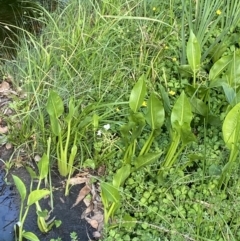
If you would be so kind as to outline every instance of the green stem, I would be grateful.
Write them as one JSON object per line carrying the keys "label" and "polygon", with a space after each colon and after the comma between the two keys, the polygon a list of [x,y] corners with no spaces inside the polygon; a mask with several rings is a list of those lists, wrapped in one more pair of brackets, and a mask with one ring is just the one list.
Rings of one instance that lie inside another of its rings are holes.
{"label": "green stem", "polygon": [[145,154],[148,153],[149,150],[153,142],[154,138],[154,131],[153,129],[148,139],[145,143],[142,149],[141,150],[140,154],[138,155],[141,156]]}
{"label": "green stem", "polygon": [[163,167],[171,167],[173,165],[174,161],[177,158],[175,157],[174,159],[174,156],[176,152],[178,146],[180,142],[180,135],[177,133],[173,136],[171,144],[169,149],[165,160],[163,164]]}
{"label": "green stem", "polygon": [[27,206],[26,210],[23,216],[20,220],[21,223],[19,227],[19,241],[22,241],[23,225],[27,216],[29,210],[29,206]]}

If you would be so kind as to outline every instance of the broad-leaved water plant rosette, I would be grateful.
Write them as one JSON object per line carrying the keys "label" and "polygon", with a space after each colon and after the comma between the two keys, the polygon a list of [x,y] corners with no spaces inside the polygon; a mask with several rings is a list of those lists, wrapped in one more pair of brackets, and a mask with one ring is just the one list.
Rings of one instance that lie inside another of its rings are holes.
{"label": "broad-leaved water plant rosette", "polygon": [[[168,99],[166,94],[162,95],[163,99],[162,101],[156,93],[151,93],[147,101],[147,109],[145,113],[140,109],[146,97],[146,80],[145,76],[141,76],[133,88],[130,95],[129,104],[130,109],[128,118],[129,122],[122,126],[120,130],[125,147],[122,162],[122,167],[116,171],[116,173],[113,177],[112,183],[108,182],[109,183],[101,182],[101,188],[102,200],[104,205],[105,223],[107,223],[121,205],[121,195],[120,190],[126,180],[133,172],[150,165],[158,160],[159,164],[158,180],[160,184],[163,180],[163,174],[171,168],[176,162],[178,157],[186,145],[195,140],[195,136],[192,134],[190,124],[193,116],[191,109],[191,105],[187,97],[183,91],[179,97],[173,107],[170,119],[166,119],[166,120],[171,122],[166,124],[171,126],[171,143],[166,152],[162,151],[154,152],[151,151],[151,146],[155,138],[161,135],[161,128],[165,120],[165,113],[164,105],[167,106]],[[137,148],[138,142],[143,133],[145,134],[146,128],[150,128],[151,131],[140,150]],[[166,157],[162,157],[162,161],[159,162],[163,152]]]}

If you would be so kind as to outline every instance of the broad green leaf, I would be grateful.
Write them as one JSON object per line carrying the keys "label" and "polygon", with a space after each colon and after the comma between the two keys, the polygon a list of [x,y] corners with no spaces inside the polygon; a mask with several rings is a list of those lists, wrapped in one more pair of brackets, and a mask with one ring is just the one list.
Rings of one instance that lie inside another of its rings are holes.
{"label": "broad green leaf", "polygon": [[185,91],[183,91],[180,96],[177,100],[173,107],[171,115],[171,123],[173,128],[177,130],[178,126],[176,123],[178,122],[179,124],[179,126],[182,126],[184,123],[188,123],[186,124],[190,125],[193,115],[192,113],[191,106],[190,102],[184,92]]}
{"label": "broad green leaf", "polygon": [[202,100],[195,97],[192,97],[190,100],[192,108],[192,110],[193,112],[203,116],[206,117],[208,115],[209,109],[208,107]]}
{"label": "broad green leaf", "polygon": [[53,116],[50,116],[50,120],[51,126],[52,131],[55,136],[59,136],[61,133],[61,127],[59,123],[59,120]]}
{"label": "broad green leaf", "polygon": [[33,241],[40,241],[36,235],[34,233],[30,232],[23,232],[22,237],[23,237],[28,240]]}
{"label": "broad green leaf", "polygon": [[150,96],[150,97],[147,102],[147,107],[146,120],[149,125],[150,125],[152,130],[159,129],[163,125],[164,121],[165,114],[162,102],[159,100],[157,96],[153,93]]}
{"label": "broad green leaf", "polygon": [[20,178],[14,175],[12,175],[14,182],[18,191],[20,195],[22,203],[25,199],[26,197],[26,188],[24,184]]}
{"label": "broad green leaf", "polygon": [[189,78],[193,76],[193,71],[190,65],[180,65],[182,66],[178,66],[178,70],[180,75],[184,78]]}
{"label": "broad green leaf", "polygon": [[65,118],[66,122],[70,122],[72,119],[75,113],[75,107],[73,98],[71,97],[69,101],[68,110],[69,108],[68,112],[69,110],[67,117]]}
{"label": "broad green leaf", "polygon": [[146,76],[142,75],[137,82],[133,88],[130,95],[129,104],[130,107],[133,112],[136,113],[138,109],[142,106],[146,92],[146,88],[145,77]]}
{"label": "broad green leaf", "polygon": [[125,181],[129,176],[131,172],[130,171],[130,165],[129,164],[122,166],[120,169],[119,168],[113,178],[113,186],[117,188],[118,188],[123,185]]}
{"label": "broad green leaf", "polygon": [[38,217],[47,218],[49,213],[48,210],[45,209],[44,211],[37,210],[36,212]]}
{"label": "broad green leaf", "polygon": [[234,53],[232,56],[232,61],[230,63],[228,68],[226,72],[226,76],[228,81],[228,84],[232,87],[236,87],[240,82],[240,57],[239,53]]}
{"label": "broad green leaf", "polygon": [[119,190],[110,183],[106,183],[102,182],[100,186],[101,186],[101,192],[102,200],[105,206],[107,207],[109,204],[110,203],[116,203],[120,202],[120,197]]}
{"label": "broad green leaf", "polygon": [[63,102],[61,98],[56,92],[51,90],[49,95],[46,108],[49,115],[52,117],[58,118],[59,117],[63,114],[64,110],[64,107]]}
{"label": "broad green leaf", "polygon": [[189,124],[185,122],[180,128],[180,135],[183,145],[187,145],[188,143],[195,142],[196,140],[196,139],[195,135],[191,132],[191,128]]}
{"label": "broad green leaf", "polygon": [[48,190],[35,190],[31,192],[28,197],[27,205],[29,206],[35,203],[47,195],[51,194],[50,193],[50,191]]}
{"label": "broad green leaf", "polygon": [[27,166],[25,167],[29,174],[31,178],[31,179],[38,178],[38,175],[36,173],[31,167]]}
{"label": "broad green leaf", "polygon": [[72,169],[74,162],[77,152],[77,146],[75,145],[73,145],[71,149],[71,151],[68,164],[68,169],[70,173],[71,168]]}
{"label": "broad green leaf", "polygon": [[187,56],[188,62],[193,72],[195,73],[200,69],[201,57],[201,51],[200,46],[197,39],[192,30],[190,32],[190,36],[187,45]]}
{"label": "broad green leaf", "polygon": [[[137,112],[135,113],[130,113],[129,118],[129,123],[127,125],[128,128],[131,128],[128,133],[125,133],[129,136],[131,136],[131,143],[133,141],[140,136],[145,125],[145,118],[142,112]],[[131,131],[131,135],[130,134]]]}
{"label": "broad green leaf", "polygon": [[224,53],[227,49],[228,48],[228,44],[224,43],[226,42],[222,42],[220,43],[215,45],[212,49],[211,54],[210,52],[212,59],[213,63],[215,63],[222,57]]}
{"label": "broad green leaf", "polygon": [[222,129],[223,134],[223,138],[225,142],[227,147],[231,150],[234,148],[238,148],[237,145],[240,141],[240,103],[239,103],[231,109],[225,118]]}
{"label": "broad green leaf", "polygon": [[164,109],[167,115],[171,112],[171,107],[169,98],[168,94],[163,86],[160,84],[159,87],[160,92],[162,100],[163,100]]}
{"label": "broad green leaf", "polygon": [[41,180],[47,176],[48,175],[49,167],[49,160],[48,156],[44,153],[42,157],[38,163],[37,166],[38,166],[39,174],[39,179]]}
{"label": "broad green leaf", "polygon": [[236,96],[236,92],[234,88],[232,88],[229,84],[225,83],[222,85],[226,98],[226,100],[227,100],[229,104],[233,104],[232,103],[234,100]]}
{"label": "broad green leaf", "polygon": [[232,60],[233,56],[232,55],[228,55],[226,56],[225,56],[221,58],[216,62],[215,63],[210,70],[209,75],[209,79],[211,82],[216,80],[217,76],[218,78],[220,74],[225,70]]}
{"label": "broad green leaf", "polygon": [[148,165],[152,163],[162,155],[162,151],[154,153],[148,153],[144,155],[137,157],[134,161],[135,168],[138,169]]}
{"label": "broad green leaf", "polygon": [[62,221],[60,220],[55,220],[54,223],[56,228],[58,228],[62,223]]}

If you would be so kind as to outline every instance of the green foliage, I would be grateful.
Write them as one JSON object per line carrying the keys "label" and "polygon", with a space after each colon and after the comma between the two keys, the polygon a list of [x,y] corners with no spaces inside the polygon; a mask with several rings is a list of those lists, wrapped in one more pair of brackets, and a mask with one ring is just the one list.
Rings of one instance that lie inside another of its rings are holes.
{"label": "green foliage", "polygon": [[24,201],[27,195],[26,189],[25,185],[19,177],[12,175],[14,182],[21,197],[21,204],[20,208],[19,221],[18,230],[16,236],[16,241],[22,241],[24,237],[25,238],[32,241],[39,241],[39,240],[35,234],[31,232],[26,232],[23,228],[24,223],[29,210],[29,208],[32,204],[36,203],[41,199],[50,193],[50,191],[41,189],[35,190],[30,192],[27,199],[27,203],[26,208],[24,214],[23,213]]}
{"label": "green foliage", "polygon": [[222,126],[223,138],[228,149],[230,149],[230,156],[228,161],[225,165],[222,171],[222,173],[219,182],[219,184],[220,188],[223,184],[227,185],[229,177],[229,173],[231,170],[239,155],[240,132],[240,103],[239,103],[231,109],[225,118],[225,119]]}
{"label": "green foliage", "polygon": [[[85,1],[81,2],[72,0],[65,9],[60,9],[53,13],[44,12],[43,20],[47,24],[37,38],[26,32],[16,61],[6,64],[6,72],[14,75],[14,85],[22,88],[21,96],[26,93],[27,99],[19,98],[10,106],[16,114],[8,119],[10,135],[6,137],[32,153],[45,153],[38,164],[38,173],[28,168],[32,179],[45,180],[50,177],[49,158],[56,159],[60,174],[69,178],[75,169],[88,168],[97,168],[99,164],[105,164],[108,175],[101,177],[101,194],[104,210],[105,232],[104,240],[239,240],[239,166],[238,159],[239,107],[240,98],[239,75],[240,58],[239,51],[239,24],[240,6],[239,1],[224,0],[214,1],[201,0],[197,1],[176,0],[172,1],[130,1],[126,0],[114,1]],[[53,224],[58,225],[54,219],[48,227],[44,219],[47,212],[36,202],[38,217],[38,225],[42,232],[50,231]],[[17,180],[22,200],[27,198],[24,188]],[[69,185],[68,179],[65,194],[68,195]]]}

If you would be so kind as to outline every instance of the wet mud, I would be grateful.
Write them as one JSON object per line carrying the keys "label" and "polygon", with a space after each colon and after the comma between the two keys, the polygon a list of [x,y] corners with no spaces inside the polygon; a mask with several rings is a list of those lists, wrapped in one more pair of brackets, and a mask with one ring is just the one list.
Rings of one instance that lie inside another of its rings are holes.
{"label": "wet mud", "polygon": [[[58,175],[57,172],[53,172],[52,179],[54,191],[53,192],[54,209],[50,218],[55,217],[56,220],[61,220],[62,222],[61,226],[53,229],[47,233],[41,233],[37,225],[37,217],[35,205],[32,205],[30,209],[24,225],[24,230],[32,232],[42,241],[49,241],[53,239],[61,238],[62,241],[71,241],[70,235],[72,232],[76,232],[79,241],[95,240],[91,237],[94,230],[84,219],[80,219],[82,214],[86,208],[85,204],[82,202],[72,208],[72,206],[75,202],[82,185],[73,186],[70,190],[69,196],[64,196],[64,180]],[[18,222],[18,218],[20,207],[20,202],[19,195],[13,183],[11,174],[15,175],[21,178],[25,185],[29,188],[30,182],[30,177],[25,168],[23,167],[11,170],[4,181],[5,172],[3,163],[1,161],[0,168],[0,241],[14,241],[14,225]],[[48,198],[40,201],[40,203],[42,210],[50,210],[50,199]],[[0,158],[3,159],[3,152],[0,152]]]}

